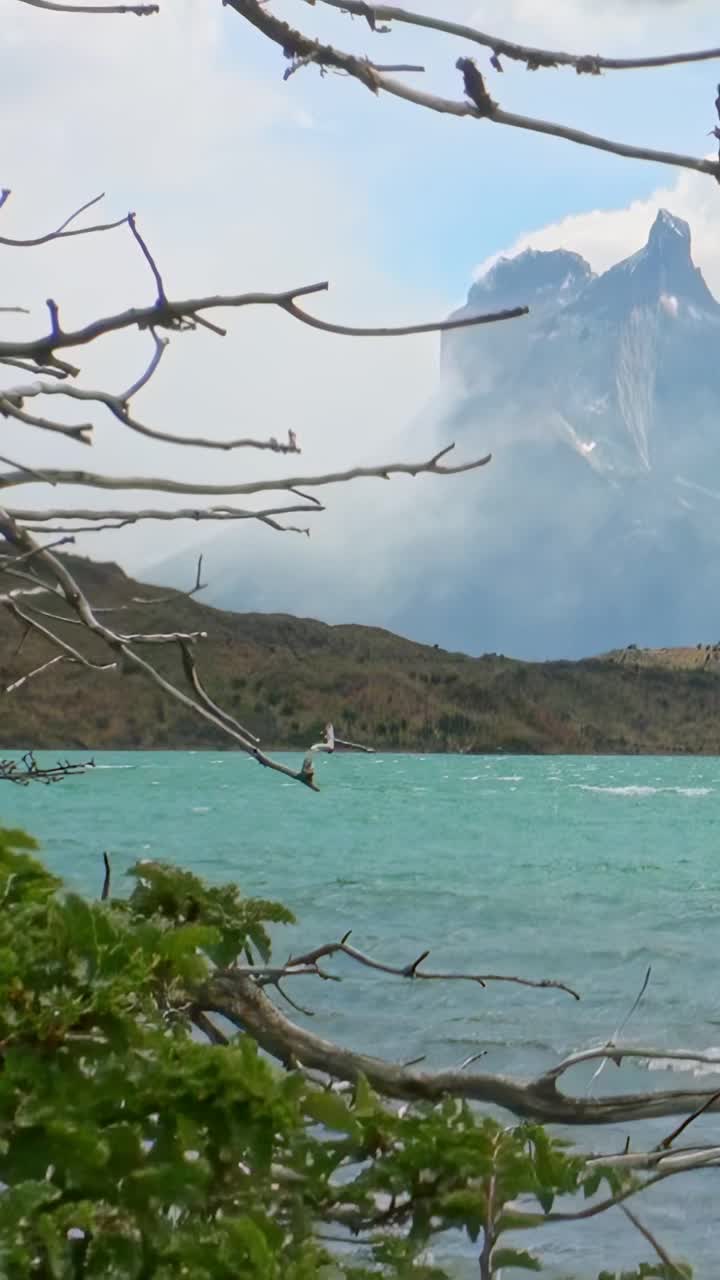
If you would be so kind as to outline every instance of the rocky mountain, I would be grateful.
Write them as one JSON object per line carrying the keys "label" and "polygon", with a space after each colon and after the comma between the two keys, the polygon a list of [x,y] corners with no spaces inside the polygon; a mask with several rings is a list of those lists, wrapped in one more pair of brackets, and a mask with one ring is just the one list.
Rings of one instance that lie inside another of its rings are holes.
{"label": "rocky mountain", "polygon": [[[444,375],[459,387],[450,430],[461,439],[485,423],[498,463],[484,501],[482,523],[494,544],[481,558],[474,586],[497,616],[492,645],[518,652],[578,654],[625,643],[676,644],[713,637],[718,625],[714,603],[720,583],[720,366],[716,355],[720,331],[720,308],[692,261],[689,225],[661,209],[644,248],[597,277],[576,254],[528,252],[499,262],[471,288],[465,311],[516,305],[522,298],[532,309],[522,334],[511,325],[447,335],[443,353]],[[453,601],[454,626],[469,615],[473,594],[466,579]]]}
{"label": "rocky mountain", "polygon": [[[402,592],[373,601],[357,620],[371,620],[416,638],[477,653],[498,651],[529,658],[576,657],[632,643],[647,646],[688,644],[718,638],[720,575],[720,308],[692,259],[690,227],[670,213],[660,209],[644,247],[600,276],[576,253],[528,251],[496,262],[472,287],[460,315],[528,304],[531,315],[513,323],[450,332],[443,338],[440,393],[425,418],[443,440],[454,439],[464,454],[492,449],[495,460],[480,484],[459,483],[453,493],[454,519],[463,535],[444,545],[441,518],[437,521],[434,562],[428,564],[427,545],[403,546]],[[220,602],[257,605],[251,574],[239,581],[221,574]],[[300,587],[275,574],[263,587],[277,591],[277,608],[300,608]]]}

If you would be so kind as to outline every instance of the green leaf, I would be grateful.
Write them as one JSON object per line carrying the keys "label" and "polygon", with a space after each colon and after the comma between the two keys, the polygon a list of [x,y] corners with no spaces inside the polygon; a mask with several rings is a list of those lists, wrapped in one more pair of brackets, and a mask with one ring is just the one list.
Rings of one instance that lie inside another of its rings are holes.
{"label": "green leaf", "polygon": [[355,1087],[354,1108],[356,1115],[365,1117],[372,1116],[377,1112],[377,1096],[371,1088],[367,1079],[363,1073],[358,1073]]}
{"label": "green leaf", "polygon": [[303,1102],[303,1109],[310,1118],[324,1125],[331,1130],[349,1134],[355,1132],[357,1128],[357,1121],[344,1100],[338,1094],[328,1091],[314,1091],[306,1096]]}

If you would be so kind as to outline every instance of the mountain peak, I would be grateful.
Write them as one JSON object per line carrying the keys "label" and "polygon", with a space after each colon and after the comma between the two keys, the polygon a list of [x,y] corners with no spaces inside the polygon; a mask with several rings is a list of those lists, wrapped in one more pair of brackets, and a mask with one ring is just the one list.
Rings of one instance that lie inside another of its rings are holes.
{"label": "mountain peak", "polygon": [[536,306],[540,301],[561,298],[567,300],[579,292],[593,276],[590,266],[579,254],[563,249],[544,251],[529,248],[512,257],[502,256],[476,280],[468,295],[468,306],[485,305],[491,297],[494,305],[513,306],[529,303]]}
{"label": "mountain peak", "polygon": [[675,216],[665,209],[659,209],[649,235],[648,246],[652,249],[662,248],[666,245],[671,245],[676,251],[682,246],[685,253],[690,257],[691,249],[691,232],[689,224],[682,219]]}
{"label": "mountain peak", "polygon": [[665,209],[659,208],[644,246],[591,282],[578,299],[578,309],[584,313],[613,315],[618,323],[634,308],[640,306],[654,308],[665,299],[674,299],[674,308],[678,304],[718,316],[718,305],[707,286],[700,271],[693,262],[691,248],[691,229],[687,222]]}

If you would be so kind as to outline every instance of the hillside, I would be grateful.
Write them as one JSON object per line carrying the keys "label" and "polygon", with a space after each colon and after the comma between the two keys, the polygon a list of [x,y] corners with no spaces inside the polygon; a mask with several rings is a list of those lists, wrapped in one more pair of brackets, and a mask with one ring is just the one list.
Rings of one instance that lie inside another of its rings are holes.
{"label": "hillside", "polygon": [[[417,644],[385,631],[359,626],[334,626],[284,615],[236,614],[204,606],[200,600],[138,584],[116,566],[67,557],[95,606],[119,608],[116,625],[127,631],[205,630],[209,637],[198,645],[199,666],[211,695],[262,737],[265,746],[303,748],[317,738],[326,719],[333,719],[340,734],[383,748],[430,751],[561,753],[688,752],[720,754],[720,668],[717,650],[622,651],[579,662],[526,663],[491,654],[477,659]],[[9,694],[0,694],[0,748],[173,748],[229,745],[228,741],[134,673],[101,673],[61,663]],[[17,651],[23,633],[8,613],[0,610],[0,689],[53,656],[48,642],[31,634]],[[177,653],[165,648],[152,651],[163,673],[182,682]],[[90,655],[94,645],[75,626],[58,630]],[[131,603],[133,596],[164,597],[165,602],[142,607]]]}

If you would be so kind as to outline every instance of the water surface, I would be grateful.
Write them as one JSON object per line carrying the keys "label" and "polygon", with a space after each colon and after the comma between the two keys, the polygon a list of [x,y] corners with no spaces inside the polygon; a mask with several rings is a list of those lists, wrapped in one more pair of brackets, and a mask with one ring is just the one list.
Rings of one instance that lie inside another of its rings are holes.
{"label": "water surface", "polygon": [[[23,825],[41,840],[49,866],[85,892],[98,893],[102,880],[101,851],[111,852],[116,888],[136,857],[167,858],[214,881],[237,880],[249,894],[279,897],[295,911],[299,924],[277,934],[278,955],[330,941],[352,928],[354,945],[392,963],[405,964],[430,947],[432,967],[565,979],[583,995],[579,1004],[561,992],[500,985],[406,983],[338,961],[344,985],[299,980],[293,992],[316,1010],[313,1030],[399,1061],[425,1053],[431,1066],[454,1065],[483,1048],[483,1069],[529,1076],[567,1053],[607,1039],[621,1021],[652,964],[651,984],[625,1035],[634,1043],[706,1049],[720,1043],[720,994],[713,976],[720,911],[720,760],[710,758],[339,756],[319,760],[320,796],[271,774],[241,755],[204,753],[103,753],[95,771],[48,788],[2,787],[0,822]],[[699,1280],[717,1277],[715,1232],[717,1170],[668,1183],[635,1203],[671,1253],[694,1262]],[[548,1277],[594,1277],[602,1267],[633,1266],[650,1251],[618,1211],[594,1224],[549,1229],[541,1238]],[[610,1065],[593,1087],[605,1091],[688,1084],[694,1078]],[[623,1148],[627,1131],[583,1131],[580,1140],[597,1151]],[[673,1121],[631,1127],[633,1146],[660,1141]],[[710,1117],[696,1124],[697,1138],[720,1143],[720,1118]],[[592,1072],[585,1069],[567,1077],[567,1088],[584,1094]],[[476,1262],[456,1261],[459,1275],[476,1276]],[[697,1083],[720,1088],[720,1070]],[[437,1255],[456,1254],[452,1240]]]}

